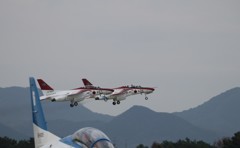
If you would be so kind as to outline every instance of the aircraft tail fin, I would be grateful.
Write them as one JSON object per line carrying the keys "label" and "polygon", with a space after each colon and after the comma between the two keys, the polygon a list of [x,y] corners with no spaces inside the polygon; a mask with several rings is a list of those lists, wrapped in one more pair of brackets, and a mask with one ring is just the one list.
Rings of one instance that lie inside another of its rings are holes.
{"label": "aircraft tail fin", "polygon": [[32,77],[29,78],[30,88],[31,102],[32,110],[33,128],[34,136],[35,148],[38,148],[51,142],[59,140],[60,138],[55,135],[51,133],[47,130],[47,126],[44,115],[40,100],[38,89],[35,82],[35,79]]}
{"label": "aircraft tail fin", "polygon": [[43,80],[41,79],[37,79],[39,85],[44,95],[47,95],[45,96],[52,94],[54,91],[54,89],[50,86]]}
{"label": "aircraft tail fin", "polygon": [[85,79],[82,79],[82,83],[83,82],[85,86],[93,86],[92,83],[90,83],[87,79],[83,78]]}

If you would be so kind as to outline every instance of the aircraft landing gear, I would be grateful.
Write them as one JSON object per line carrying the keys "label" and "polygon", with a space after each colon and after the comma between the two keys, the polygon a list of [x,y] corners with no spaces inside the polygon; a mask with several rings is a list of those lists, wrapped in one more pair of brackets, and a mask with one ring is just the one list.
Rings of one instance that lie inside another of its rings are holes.
{"label": "aircraft landing gear", "polygon": [[104,97],[104,101],[107,102],[108,100],[108,99],[105,95]]}
{"label": "aircraft landing gear", "polygon": [[145,100],[148,100],[148,98],[146,94],[145,95]]}
{"label": "aircraft landing gear", "polygon": [[112,103],[113,105],[120,104],[120,101],[118,100],[116,101],[115,101]]}
{"label": "aircraft landing gear", "polygon": [[73,107],[78,105],[78,102],[74,102],[74,100],[71,100],[70,107]]}
{"label": "aircraft landing gear", "polygon": [[74,106],[77,106],[78,104],[78,102],[74,102]]}

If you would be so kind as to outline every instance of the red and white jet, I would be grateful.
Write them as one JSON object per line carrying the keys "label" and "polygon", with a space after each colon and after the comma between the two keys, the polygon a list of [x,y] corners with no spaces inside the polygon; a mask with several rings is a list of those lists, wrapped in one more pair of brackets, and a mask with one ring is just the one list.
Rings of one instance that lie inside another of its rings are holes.
{"label": "red and white jet", "polygon": [[[141,95],[143,94],[145,95],[145,99],[148,100],[147,94],[148,94],[152,93],[155,89],[151,87],[145,87],[130,85],[132,86],[124,86],[116,88],[113,88],[114,91],[111,94],[107,95],[102,95],[104,96],[99,95],[95,97],[95,100],[103,100],[107,101],[108,99],[112,99],[113,101],[113,105],[120,104],[120,101],[127,99],[125,98],[132,95],[141,94]],[[83,82],[85,86],[89,86],[94,87],[88,80],[84,79],[83,78]]]}
{"label": "red and white jet", "polygon": [[45,82],[41,79],[39,79],[37,80],[42,91],[44,95],[40,97],[40,100],[49,100],[53,102],[57,102],[70,101],[70,107],[73,107],[78,105],[78,102],[82,101],[85,99],[89,98],[93,98],[98,95],[106,95],[110,94],[115,90],[105,88],[95,87],[88,87],[90,86],[76,88],[71,90],[56,91]]}

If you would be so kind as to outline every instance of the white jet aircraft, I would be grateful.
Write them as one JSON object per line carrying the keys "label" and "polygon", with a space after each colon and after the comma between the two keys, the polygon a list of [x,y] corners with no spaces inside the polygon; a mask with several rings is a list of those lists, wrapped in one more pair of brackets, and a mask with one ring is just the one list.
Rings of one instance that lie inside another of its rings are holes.
{"label": "white jet aircraft", "polygon": [[44,95],[40,97],[40,100],[50,100],[53,102],[59,102],[66,101],[70,101],[70,107],[73,107],[78,105],[78,102],[83,101],[83,100],[88,98],[92,98],[97,95],[102,95],[100,94],[106,95],[110,94],[114,91],[111,89],[96,87],[83,87],[72,89],[73,90],[55,91],[54,89],[41,79],[39,79],[37,80],[42,91]]}
{"label": "white jet aircraft", "polygon": [[104,133],[97,129],[89,127],[83,128],[75,132],[74,134],[61,138],[55,135],[47,130],[47,126],[41,104],[37,86],[36,87],[35,79],[32,77],[29,78],[30,88],[31,104],[32,108],[33,128],[34,138],[35,148],[114,148],[114,147],[110,140]]}
{"label": "white jet aircraft", "polygon": [[[120,104],[120,101],[124,100],[129,96],[139,94],[143,94],[145,95],[145,99],[148,100],[147,94],[148,94],[152,93],[155,89],[151,87],[145,87],[130,85],[132,86],[124,86],[116,88],[113,88],[114,92],[108,95],[102,95],[104,96],[98,95],[99,96],[95,97],[95,100],[103,100],[107,101],[108,99],[112,99],[113,101],[113,105]],[[87,79],[83,79],[83,81],[84,85],[89,87],[90,86],[94,87]]]}

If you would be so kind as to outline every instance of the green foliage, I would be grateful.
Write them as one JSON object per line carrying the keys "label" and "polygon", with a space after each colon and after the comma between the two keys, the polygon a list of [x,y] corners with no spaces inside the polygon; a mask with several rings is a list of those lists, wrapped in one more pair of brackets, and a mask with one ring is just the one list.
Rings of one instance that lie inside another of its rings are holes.
{"label": "green foliage", "polygon": [[240,132],[236,132],[238,133],[235,133],[233,137],[229,138],[224,138],[214,143],[214,146],[217,148],[239,148],[240,146]]}
{"label": "green foliage", "polygon": [[192,141],[188,138],[184,139],[186,140],[179,140],[176,142],[164,141],[161,143],[154,142],[152,145],[152,148],[212,148],[214,147],[202,141],[195,141],[197,140]]}
{"label": "green foliage", "polygon": [[28,140],[23,140],[17,141],[13,139],[6,137],[0,137],[0,147],[3,148],[34,148],[34,140],[35,139],[31,138]]}
{"label": "green foliage", "polygon": [[17,146],[17,141],[9,138],[7,137],[5,137],[1,138],[0,136],[0,147],[9,148],[15,148],[16,144]]}
{"label": "green foliage", "polygon": [[215,142],[213,145],[211,145],[202,141],[195,141],[197,140],[192,141],[188,138],[187,138],[184,140],[179,140],[176,142],[164,141],[161,143],[154,142],[151,147],[152,148],[240,148],[240,132],[236,132],[233,137],[229,138],[224,138]]}
{"label": "green foliage", "polygon": [[143,144],[139,144],[136,148],[148,148],[148,146],[144,146]]}
{"label": "green foliage", "polygon": [[[219,140],[212,145],[209,144],[202,141],[195,141],[197,140],[192,141],[188,138],[187,138],[184,140],[178,140],[177,142],[165,141],[164,141],[161,143],[154,142],[151,147],[152,148],[240,148],[240,132],[236,132],[233,137],[229,138],[224,138],[220,140]],[[13,139],[6,137],[0,137],[0,148],[34,148],[34,140],[35,139],[31,138],[28,140],[23,140],[17,141]],[[144,144],[140,144],[135,148],[147,148],[149,147],[142,145]]]}

